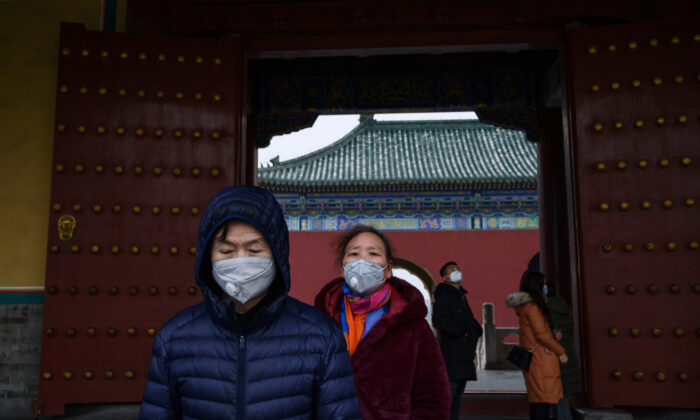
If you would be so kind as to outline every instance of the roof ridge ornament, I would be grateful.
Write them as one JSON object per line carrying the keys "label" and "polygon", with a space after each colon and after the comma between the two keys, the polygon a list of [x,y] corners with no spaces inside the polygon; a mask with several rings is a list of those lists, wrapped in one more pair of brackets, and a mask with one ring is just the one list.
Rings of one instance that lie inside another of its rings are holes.
{"label": "roof ridge ornament", "polygon": [[360,118],[359,120],[360,124],[370,124],[374,122],[375,121],[373,113],[367,113],[365,114],[360,114]]}

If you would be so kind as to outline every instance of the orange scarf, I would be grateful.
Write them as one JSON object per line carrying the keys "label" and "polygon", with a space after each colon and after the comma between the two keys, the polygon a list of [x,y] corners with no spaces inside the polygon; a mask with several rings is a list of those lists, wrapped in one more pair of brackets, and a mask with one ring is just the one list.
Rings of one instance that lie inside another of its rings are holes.
{"label": "orange scarf", "polygon": [[343,284],[343,307],[341,311],[341,328],[347,344],[349,355],[353,355],[362,339],[374,326],[388,310],[388,305],[391,295],[391,289],[389,284],[385,284],[381,289],[368,296],[354,293],[348,288],[346,284]]}
{"label": "orange scarf", "polygon": [[344,335],[346,340],[350,357],[353,355],[362,337],[364,330],[364,325],[367,312],[356,314],[352,312],[348,298],[346,297],[342,300],[344,301],[346,318],[348,330]]}

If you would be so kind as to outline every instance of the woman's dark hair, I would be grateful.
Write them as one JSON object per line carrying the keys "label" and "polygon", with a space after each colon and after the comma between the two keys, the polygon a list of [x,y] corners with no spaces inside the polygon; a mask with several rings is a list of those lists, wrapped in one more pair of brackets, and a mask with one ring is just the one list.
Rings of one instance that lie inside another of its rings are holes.
{"label": "woman's dark hair", "polygon": [[530,260],[528,264],[528,271],[531,271],[540,272],[540,254],[538,251]]}
{"label": "woman's dark hair", "polygon": [[544,276],[541,272],[533,271],[525,271],[521,279],[520,286],[520,291],[528,293],[532,300],[538,307],[551,327],[551,320],[550,313],[547,307],[543,296]]}
{"label": "woman's dark hair", "polygon": [[362,233],[371,233],[377,235],[382,241],[384,245],[386,254],[387,263],[393,263],[393,256],[391,250],[391,245],[388,239],[380,232],[371,226],[358,224],[349,229],[336,239],[335,243],[336,255],[336,263],[342,268],[342,262],[344,258],[346,249],[350,241],[356,236]]}

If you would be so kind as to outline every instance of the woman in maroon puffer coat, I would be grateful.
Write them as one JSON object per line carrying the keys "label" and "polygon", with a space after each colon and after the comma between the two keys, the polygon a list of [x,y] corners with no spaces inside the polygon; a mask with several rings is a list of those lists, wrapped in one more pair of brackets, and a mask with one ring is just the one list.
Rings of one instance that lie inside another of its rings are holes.
{"label": "woman in maroon puffer coat", "polygon": [[449,415],[450,399],[449,384],[443,359],[436,340],[425,318],[427,311],[421,293],[408,283],[392,276],[392,258],[390,244],[382,234],[370,226],[358,225],[345,233],[338,241],[338,262],[343,269],[343,276],[330,282],[320,291],[315,300],[315,306],[333,319],[343,331],[351,358],[352,368],[363,420],[388,419],[447,419]]}

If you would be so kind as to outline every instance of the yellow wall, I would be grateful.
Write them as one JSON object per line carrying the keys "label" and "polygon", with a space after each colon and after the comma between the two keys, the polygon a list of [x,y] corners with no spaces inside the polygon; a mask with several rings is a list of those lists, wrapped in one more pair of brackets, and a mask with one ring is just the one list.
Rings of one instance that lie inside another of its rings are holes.
{"label": "yellow wall", "polygon": [[[35,287],[44,285],[46,250],[47,246],[54,118],[60,21],[84,23],[88,30],[99,30],[101,21],[101,0],[21,0],[16,1],[0,1],[0,217],[1,222],[0,253],[0,287]],[[117,30],[124,27],[125,1],[118,1]]]}

